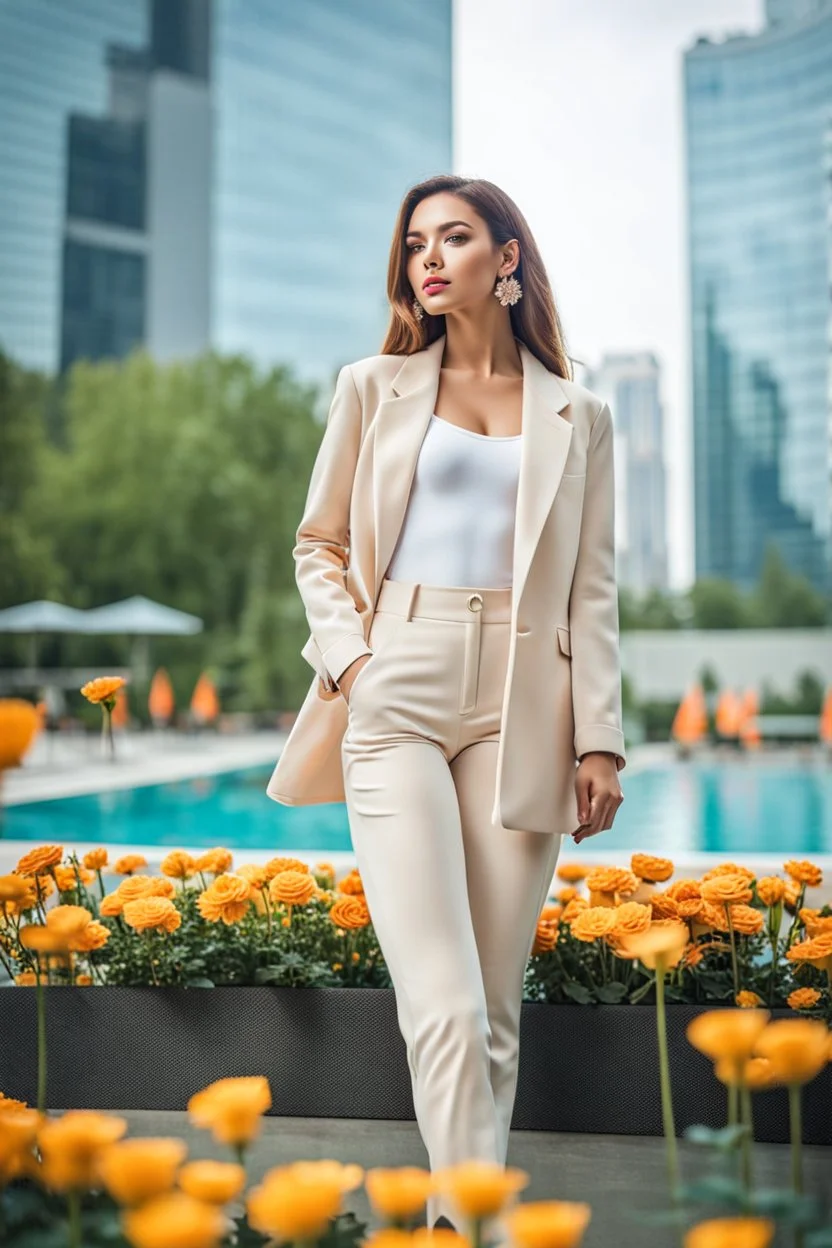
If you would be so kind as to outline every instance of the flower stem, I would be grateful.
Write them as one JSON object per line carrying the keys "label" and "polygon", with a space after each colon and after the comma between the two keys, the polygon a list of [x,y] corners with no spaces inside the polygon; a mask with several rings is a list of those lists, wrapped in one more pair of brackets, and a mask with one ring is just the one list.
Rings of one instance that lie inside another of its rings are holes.
{"label": "flower stem", "polygon": [[732,964],[732,968],[734,987],[734,997],[735,1001],[740,990],[737,960],[735,934],[731,914],[730,905],[725,902],[725,908],[730,937]]}
{"label": "flower stem", "polygon": [[38,959],[36,974],[37,1036],[38,1056],[37,1103],[38,1109],[41,1113],[45,1112],[47,1064],[46,1043],[45,1006],[40,963]]}
{"label": "flower stem", "polygon": [[67,1196],[69,1220],[69,1242],[70,1248],[82,1248],[80,1209],[80,1192],[76,1189],[70,1189]]}
{"label": "flower stem", "polygon": [[664,983],[664,969],[659,965],[656,970],[657,1031],[663,1126],[666,1142],[668,1171],[672,1200],[676,1201],[678,1197],[679,1174],[678,1159],[667,1046]]}
{"label": "flower stem", "polygon": [[748,1133],[743,1137],[741,1159],[743,1184],[746,1192],[750,1194],[752,1187],[752,1160],[753,1122],[751,1092],[743,1077],[739,1085],[739,1091],[741,1110],[741,1121],[748,1129]]}
{"label": "flower stem", "polygon": [[801,1085],[797,1083],[790,1083],[788,1088],[789,1096],[792,1176],[793,1189],[797,1193],[802,1193],[803,1189],[802,1176],[802,1127],[801,1104]]}

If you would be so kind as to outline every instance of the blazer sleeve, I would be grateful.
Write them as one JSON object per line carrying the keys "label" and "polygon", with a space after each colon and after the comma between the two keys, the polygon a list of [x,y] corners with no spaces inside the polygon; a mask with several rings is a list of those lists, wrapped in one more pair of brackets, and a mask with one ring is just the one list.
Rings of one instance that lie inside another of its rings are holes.
{"label": "blazer sleeve", "polygon": [[346,586],[344,573],[348,562],[349,515],[355,471],[361,439],[361,406],[350,365],[344,365],[339,372],[324,432],[313,467],[302,517],[297,532],[293,553],[296,580],[312,635],[301,652],[319,674],[327,689],[334,691],[338,679],[350,664],[362,654],[373,654],[365,639],[362,619]]}
{"label": "blazer sleeve", "polygon": [[618,604],[615,568],[613,425],[609,405],[604,402],[593,422],[588,445],[586,478],[578,552],[570,596],[570,644],[572,656],[572,694],[575,732],[574,747],[577,759],[592,750],[615,753],[618,771],[626,765],[622,723]]}

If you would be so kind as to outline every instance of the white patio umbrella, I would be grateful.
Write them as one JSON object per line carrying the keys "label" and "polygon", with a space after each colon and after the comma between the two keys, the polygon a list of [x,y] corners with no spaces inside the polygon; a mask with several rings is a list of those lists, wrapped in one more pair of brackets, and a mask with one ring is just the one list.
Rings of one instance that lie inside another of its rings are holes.
{"label": "white patio umbrella", "polygon": [[0,610],[0,632],[19,633],[30,634],[30,665],[34,670],[37,666],[37,633],[76,633],[85,631],[87,612],[49,600],[37,600]]}
{"label": "white patio umbrella", "polygon": [[130,598],[84,612],[83,631],[87,633],[108,633],[133,635],[134,639],[131,663],[140,680],[146,680],[149,676],[149,637],[153,635],[192,635],[203,631],[203,620],[199,617],[161,604],[139,594]]}

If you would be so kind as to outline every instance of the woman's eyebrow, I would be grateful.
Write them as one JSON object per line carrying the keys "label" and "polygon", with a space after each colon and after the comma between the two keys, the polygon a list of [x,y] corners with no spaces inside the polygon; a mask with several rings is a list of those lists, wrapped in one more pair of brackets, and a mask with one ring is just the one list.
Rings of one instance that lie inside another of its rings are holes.
{"label": "woman's eyebrow", "polygon": [[[468,228],[473,228],[467,222],[460,220],[456,221],[452,221],[442,224],[437,228],[440,232],[457,225],[462,225]],[[409,230],[406,235],[406,238],[413,237],[423,237],[420,231],[414,230]]]}

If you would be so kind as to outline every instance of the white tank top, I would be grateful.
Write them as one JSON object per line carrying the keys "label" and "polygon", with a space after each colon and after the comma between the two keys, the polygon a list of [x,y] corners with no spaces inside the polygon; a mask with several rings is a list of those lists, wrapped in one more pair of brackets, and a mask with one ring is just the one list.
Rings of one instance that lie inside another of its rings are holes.
{"label": "white tank top", "polygon": [[402,530],[386,573],[387,578],[441,586],[504,588],[512,585],[513,546],[522,434],[507,437],[484,435],[459,427],[433,414],[420,450]]}

